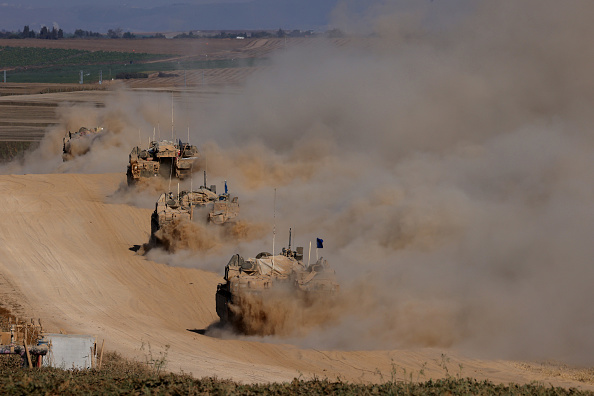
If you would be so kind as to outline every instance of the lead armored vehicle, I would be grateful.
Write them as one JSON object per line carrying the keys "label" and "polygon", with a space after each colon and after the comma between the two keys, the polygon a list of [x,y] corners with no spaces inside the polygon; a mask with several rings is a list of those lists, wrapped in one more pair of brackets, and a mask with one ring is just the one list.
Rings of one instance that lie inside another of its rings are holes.
{"label": "lead armored vehicle", "polygon": [[77,132],[68,132],[63,139],[63,153],[62,155],[63,161],[68,161],[79,155],[83,155],[88,152],[92,141],[97,135],[103,131],[103,128],[98,127],[90,129],[82,126]]}
{"label": "lead armored vehicle", "polygon": [[199,155],[198,149],[194,146],[180,141],[175,142],[163,140],[161,141],[152,141],[147,149],[142,149],[138,146],[134,147],[129,155],[129,163],[127,167],[127,179],[128,185],[132,185],[144,178],[149,178],[159,176],[166,178],[172,177],[183,179],[190,176]]}
{"label": "lead armored vehicle", "polygon": [[[246,259],[238,254],[233,255],[225,268],[224,282],[218,285],[216,295],[216,312],[223,324],[229,324],[237,330],[251,335],[253,329],[245,325],[253,319],[246,316],[257,315],[257,320],[265,320],[267,313],[253,308],[267,306],[261,302],[275,299],[275,290],[282,289],[290,294],[292,299],[300,299],[304,301],[315,299],[328,299],[334,296],[339,289],[334,270],[329,267],[327,261],[322,257],[309,266],[303,262],[303,247],[297,247],[295,251],[291,250],[289,242],[289,248],[283,248],[281,254],[273,255],[264,251],[253,258]],[[275,305],[282,303],[275,300]]]}

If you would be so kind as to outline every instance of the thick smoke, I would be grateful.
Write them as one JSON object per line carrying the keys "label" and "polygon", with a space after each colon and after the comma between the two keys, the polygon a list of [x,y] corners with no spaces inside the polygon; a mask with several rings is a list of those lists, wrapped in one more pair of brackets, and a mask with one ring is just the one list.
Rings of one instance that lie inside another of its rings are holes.
{"label": "thick smoke", "polygon": [[[252,241],[225,242],[222,247],[198,252],[154,253],[151,258],[172,264],[221,270],[235,252],[250,257],[272,248],[274,222],[277,253],[292,226],[295,245],[305,245],[306,256],[324,255],[340,277],[342,294],[332,311],[333,323],[294,342],[324,348],[452,347],[483,356],[510,358],[552,358],[593,365],[594,345],[593,275],[594,189],[589,170],[594,169],[593,88],[594,55],[587,46],[594,40],[593,4],[588,1],[503,1],[478,3],[434,29],[436,1],[422,9],[392,10],[388,1],[367,28],[375,34],[370,38],[344,39],[341,46],[330,44],[286,50],[274,57],[272,67],[251,77],[241,92],[191,102],[181,124],[191,125],[190,138],[202,151],[210,180],[228,179],[234,194],[240,197],[242,219],[268,224],[270,236]],[[65,166],[56,159],[55,171],[124,172],[130,147],[138,141],[138,128],[151,132],[155,124],[168,125],[168,97],[123,93],[117,94],[107,108],[90,110],[114,133],[104,144]],[[61,141],[50,133],[35,155],[23,164],[23,172],[37,171],[33,165]],[[309,242],[320,236],[325,241],[324,250],[308,252]],[[351,21],[342,9],[340,23]],[[202,184],[200,176],[195,176],[194,185]]]}

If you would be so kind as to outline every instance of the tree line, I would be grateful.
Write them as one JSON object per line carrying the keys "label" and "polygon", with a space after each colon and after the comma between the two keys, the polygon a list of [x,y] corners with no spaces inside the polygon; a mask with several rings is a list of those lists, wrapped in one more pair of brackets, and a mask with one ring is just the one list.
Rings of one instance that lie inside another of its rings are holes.
{"label": "tree line", "polygon": [[[22,31],[12,32],[0,31],[0,38],[17,39],[31,38],[38,39],[50,39],[54,40],[61,39],[65,37],[64,31],[60,28],[53,27],[51,30],[43,25],[38,33],[27,25],[25,25]],[[76,29],[73,34],[68,35],[71,37],[78,38],[129,38],[127,39],[135,38],[134,34],[130,32],[125,32],[120,28],[115,29],[109,29],[106,35],[98,32],[88,31],[80,29]],[[164,36],[159,34],[154,37]]]}
{"label": "tree line", "polygon": [[[312,37],[318,35],[310,30],[304,31],[298,30],[286,31],[281,28],[276,31],[229,32],[222,31],[209,35],[204,35],[196,34],[192,31],[185,33],[178,34],[173,38],[235,38],[240,37],[245,38],[296,37]],[[47,26],[42,26],[38,34],[27,25],[21,31],[13,32],[0,31],[0,38],[19,39],[27,38],[44,39],[51,39],[55,40],[65,38],[64,30],[54,27],[50,30]],[[107,38],[116,39],[120,38],[127,39],[132,39],[137,37],[129,31],[125,32],[120,28],[108,30],[107,34],[80,29],[76,29],[73,33],[65,36],[72,38]],[[343,37],[344,33],[337,29],[333,29],[326,32],[325,35],[332,38]],[[144,38],[165,38],[165,35],[161,33],[156,33],[151,36],[141,36]]]}
{"label": "tree line", "polygon": [[44,26],[40,29],[39,33],[37,33],[33,30],[27,25],[25,25],[22,31],[14,32],[6,32],[4,31],[0,32],[0,38],[25,38],[48,39],[59,39],[64,38],[64,34],[63,30],[58,28],[54,27],[50,30],[48,27]]}

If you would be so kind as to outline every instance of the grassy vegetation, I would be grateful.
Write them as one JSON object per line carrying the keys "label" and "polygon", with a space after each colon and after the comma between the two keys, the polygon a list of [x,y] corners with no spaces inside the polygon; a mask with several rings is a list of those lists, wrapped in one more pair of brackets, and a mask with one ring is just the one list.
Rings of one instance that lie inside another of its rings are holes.
{"label": "grassy vegetation", "polygon": [[[66,370],[45,367],[29,369],[21,367],[22,359],[17,355],[0,355],[0,394],[21,395],[33,394],[56,395],[110,395],[114,394],[155,395],[202,395],[206,394],[227,395],[335,395],[392,395],[396,394],[419,395],[593,395],[593,392],[549,386],[539,383],[521,385],[515,384],[503,385],[459,376],[455,378],[449,375],[446,367],[446,378],[421,382],[394,380],[396,368],[392,368],[392,379],[378,384],[359,384],[323,379],[304,380],[296,377],[292,382],[247,385],[211,377],[197,379],[186,373],[179,374],[165,373],[168,345],[164,351],[155,354],[151,349],[150,343],[142,343],[140,350],[146,355],[143,362],[127,360],[116,352],[106,352],[103,358],[101,369],[79,370]],[[6,330],[9,317],[15,318],[10,312],[0,306],[0,328]]]}
{"label": "grassy vegetation", "polygon": [[112,51],[93,51],[70,49],[57,49],[25,47],[0,47],[0,68],[27,67],[32,67],[48,65],[74,65],[120,63],[140,62],[150,60],[155,60],[167,58],[174,55],[139,53],[127,53]]}
{"label": "grassy vegetation", "polygon": [[277,395],[281,394],[294,395],[372,395],[395,394],[420,395],[466,394],[481,395],[503,394],[508,395],[586,395],[592,393],[537,384],[519,385],[498,385],[488,381],[479,381],[472,379],[458,379],[450,378],[419,383],[390,381],[382,384],[356,384],[316,379],[307,381],[294,378],[293,382],[265,384],[246,385],[215,378],[196,379],[186,374],[160,374],[152,367],[144,363],[128,361],[116,353],[110,352],[105,354],[102,370],[66,370],[48,368],[28,369],[16,369],[13,363],[0,356],[0,393],[19,395],[30,394],[63,395],[150,394],[161,395],[182,394],[187,395],[212,394]]}
{"label": "grassy vegetation", "polygon": [[67,65],[40,67],[25,70],[25,69],[12,70],[7,73],[7,82],[20,83],[77,83],[80,79],[80,71],[82,70],[84,74],[83,83],[95,83],[99,81],[101,71],[103,80],[110,80],[120,73],[151,73],[161,71],[174,71],[242,67],[253,67],[256,63],[260,64],[266,61],[261,59],[252,59],[230,60],[219,60],[176,62],[167,61],[150,63],[105,63],[77,65]]}

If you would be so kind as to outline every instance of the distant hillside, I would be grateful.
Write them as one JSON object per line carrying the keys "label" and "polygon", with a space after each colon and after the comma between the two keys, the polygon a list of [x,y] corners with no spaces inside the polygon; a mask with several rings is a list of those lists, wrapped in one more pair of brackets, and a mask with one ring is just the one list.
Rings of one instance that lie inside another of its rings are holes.
{"label": "distant hillside", "polygon": [[183,3],[149,8],[134,7],[125,5],[111,6],[98,3],[93,6],[79,5],[70,7],[58,6],[46,8],[2,5],[0,15],[0,29],[9,30],[21,30],[26,24],[38,32],[41,25],[51,26],[55,23],[66,32],[72,32],[77,29],[102,32],[112,29],[121,28],[125,31],[139,32],[238,29],[252,30],[257,29],[325,29],[329,22],[330,14],[338,0],[254,0],[246,3],[187,4]]}

